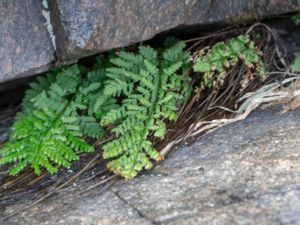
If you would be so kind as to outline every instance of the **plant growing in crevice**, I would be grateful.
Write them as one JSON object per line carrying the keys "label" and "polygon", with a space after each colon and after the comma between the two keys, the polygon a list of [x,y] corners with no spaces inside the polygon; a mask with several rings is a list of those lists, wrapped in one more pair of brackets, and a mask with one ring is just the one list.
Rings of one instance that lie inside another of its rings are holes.
{"label": "plant growing in crevice", "polygon": [[[247,35],[241,35],[231,39],[226,42],[219,42],[213,45],[212,47],[204,49],[196,54],[194,58],[195,62],[193,66],[194,71],[203,73],[203,79],[201,80],[199,89],[201,90],[207,88],[216,87],[223,84],[227,73],[229,69],[241,62],[245,64],[249,70],[255,70],[259,76],[261,76],[264,80],[265,74],[264,64],[261,55],[259,51],[255,46],[254,42],[249,39],[251,38]],[[247,81],[252,74],[252,73],[244,75],[244,79],[242,81],[241,86],[243,86],[243,82]]]}
{"label": "plant growing in crevice", "polygon": [[30,164],[36,174],[40,174],[42,167],[51,173],[56,173],[59,166],[70,167],[72,161],[79,159],[78,153],[83,152],[90,152],[94,150],[93,146],[87,143],[83,137],[88,137],[99,138],[104,136],[104,130],[97,121],[100,120],[103,114],[99,110],[100,106],[105,112],[115,107],[115,103],[113,98],[104,97],[103,92],[105,75],[102,66],[102,59],[97,60],[100,65],[91,72],[83,73],[88,69],[75,65],[60,69],[47,77],[40,77],[37,82],[30,84],[31,88],[26,93],[22,105],[22,112],[17,115],[18,120],[14,124],[11,130],[10,140],[0,151],[1,156],[0,160],[0,164],[9,163],[14,163],[14,166],[9,173],[14,176]]}
{"label": "plant growing in crevice", "polygon": [[104,151],[103,158],[113,160],[108,163],[108,168],[115,173],[127,178],[135,177],[143,168],[148,169],[152,167],[151,159],[160,160],[160,155],[158,151],[154,149],[150,136],[162,139],[166,132],[166,122],[175,120],[180,107],[184,103],[191,92],[190,84],[189,71],[191,66],[189,62],[189,53],[184,51],[185,45],[183,42],[179,42],[161,51],[156,51],[150,47],[140,46],[138,53],[133,53],[121,51],[117,54],[117,58],[110,60],[115,66],[107,69],[107,75],[109,79],[103,92],[108,96],[122,98],[120,108],[112,110],[102,118],[101,123],[104,127],[113,123],[115,127],[111,131],[115,134],[116,138],[103,146]]}
{"label": "plant growing in crevice", "polygon": [[56,70],[46,77],[39,77],[37,82],[31,84],[23,99],[22,110],[17,116],[17,120],[12,127],[10,141],[0,149],[0,164],[14,163],[11,174],[15,175],[28,166],[32,166],[36,174],[40,174],[42,168],[55,174],[60,166],[70,167],[72,161],[79,159],[79,153],[93,151],[94,147],[86,141],[86,138],[103,138],[107,133],[114,139],[103,145],[103,158],[109,160],[108,168],[115,173],[130,179],[143,169],[148,169],[152,167],[152,160],[159,160],[163,158],[153,145],[166,136],[168,124],[176,120],[181,107],[187,100],[192,92],[190,73],[192,69],[204,76],[200,80],[200,91],[209,88],[217,88],[222,85],[229,69],[242,62],[249,73],[245,74],[242,83],[255,73],[264,79],[264,65],[261,54],[247,35],[242,35],[224,42],[219,42],[210,47],[200,50],[193,58],[185,48],[185,43],[172,39],[167,39],[164,48],[155,50],[148,46],[140,46],[136,52],[121,50],[106,59],[102,56],[98,56],[96,65],[91,69],[77,65],[70,66]]}

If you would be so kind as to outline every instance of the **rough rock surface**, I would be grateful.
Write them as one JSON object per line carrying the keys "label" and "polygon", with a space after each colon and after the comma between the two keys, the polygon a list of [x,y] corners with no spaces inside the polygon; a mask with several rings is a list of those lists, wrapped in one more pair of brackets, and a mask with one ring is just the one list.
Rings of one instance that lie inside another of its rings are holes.
{"label": "rough rock surface", "polygon": [[42,0],[28,0],[24,1],[14,0],[1,0],[0,3],[0,82],[2,82],[13,79],[30,75],[48,70],[50,68],[50,64],[54,59],[54,50],[47,30],[44,24],[45,20],[42,15]]}
{"label": "rough rock surface", "polygon": [[[84,197],[75,197],[71,194],[62,193],[35,206],[29,210],[1,224],[10,225],[20,225],[24,224],[41,225],[56,225],[61,224],[65,225],[116,224],[209,224],[227,225],[242,224],[277,225],[286,224],[295,225],[300,223],[300,110],[281,114],[279,107],[273,107],[268,109],[260,110],[252,114],[246,120],[226,126],[212,133],[199,138],[192,146],[180,148],[173,152],[168,159],[154,169],[128,182],[121,182],[108,191],[100,195],[98,189],[91,191]],[[13,212],[17,206],[10,206],[3,211],[1,217]]]}
{"label": "rough rock surface", "polygon": [[[53,31],[48,33],[42,11],[42,0],[0,0],[0,82],[31,75],[50,69],[50,64],[54,59],[54,50],[51,40],[56,40],[57,52],[55,52],[59,60],[54,65],[59,65],[74,62],[83,57],[118,47],[126,46],[149,39],[160,32],[184,25],[202,25],[223,22],[240,22],[246,19],[252,19],[300,10],[300,0],[225,0],[221,1],[209,0],[92,0],[48,0]],[[52,30],[51,25],[47,29]]]}
{"label": "rough rock surface", "polygon": [[58,0],[51,0],[53,24],[57,38],[58,54],[63,60],[76,59],[88,55],[118,47],[126,46],[138,42],[149,39],[158,33],[181,25],[209,24],[219,22],[240,22],[246,19],[250,19],[264,17],[271,15],[300,10],[300,0],[246,0],[225,0],[221,1],[207,0],[103,0],[99,1],[91,0],[76,0],[72,1]]}

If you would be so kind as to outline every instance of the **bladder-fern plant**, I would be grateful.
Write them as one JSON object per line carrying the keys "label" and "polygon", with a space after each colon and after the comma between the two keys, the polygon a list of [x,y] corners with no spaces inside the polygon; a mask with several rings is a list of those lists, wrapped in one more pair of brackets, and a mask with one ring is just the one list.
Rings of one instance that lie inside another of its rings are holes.
{"label": "bladder-fern plant", "polygon": [[98,63],[93,71],[86,73],[87,69],[76,65],[61,69],[46,77],[42,77],[38,78],[38,82],[31,84],[31,88],[27,91],[22,104],[23,111],[17,115],[17,120],[14,124],[11,130],[10,140],[0,151],[1,156],[0,164],[9,163],[14,163],[14,167],[11,169],[10,174],[14,175],[18,173],[29,164],[37,175],[41,173],[41,166],[51,173],[56,173],[58,166],[69,167],[72,161],[79,159],[78,153],[83,152],[90,152],[95,149],[82,138],[89,137],[98,138],[104,136],[104,130],[97,121],[100,119],[105,112],[115,107],[114,99],[108,97],[103,95],[104,73],[102,66],[102,61],[99,57]]}
{"label": "bladder-fern plant", "polygon": [[139,47],[138,53],[133,53],[121,51],[117,54],[117,58],[111,60],[114,67],[107,69],[107,75],[110,79],[106,83],[104,93],[108,96],[122,98],[120,108],[112,110],[102,118],[101,123],[104,126],[113,124],[114,126],[111,131],[115,134],[116,138],[103,146],[104,152],[103,157],[106,159],[114,159],[108,164],[108,168],[115,173],[127,178],[135,177],[137,173],[143,169],[148,169],[152,167],[151,159],[160,160],[160,153],[154,149],[150,136],[158,138],[163,138],[166,132],[166,121],[174,121],[181,105],[187,98],[191,92],[190,85],[190,79],[188,75],[190,67],[189,58],[189,54],[184,51],[185,43],[179,42],[161,51],[156,51],[152,48],[143,46]]}
{"label": "bladder-fern plant", "polygon": [[[200,51],[195,55],[194,60],[195,62],[193,66],[194,71],[203,73],[203,78],[201,81],[199,89],[203,89],[207,88],[216,87],[223,84],[224,80],[229,69],[236,65],[237,63],[241,62],[247,66],[251,70],[255,70],[260,77],[264,79],[265,77],[265,70],[263,61],[261,55],[260,51],[256,48],[255,43],[250,39],[249,35],[240,35],[240,36],[232,38],[226,42],[219,42],[215,44],[211,47]],[[241,85],[242,86],[248,81],[249,77],[244,74]],[[250,73],[251,75],[254,73]]]}

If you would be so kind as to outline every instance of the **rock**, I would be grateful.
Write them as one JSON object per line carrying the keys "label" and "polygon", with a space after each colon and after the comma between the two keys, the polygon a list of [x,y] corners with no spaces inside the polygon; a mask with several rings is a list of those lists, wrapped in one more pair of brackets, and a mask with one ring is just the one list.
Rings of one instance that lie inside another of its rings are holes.
{"label": "rock", "polygon": [[[251,0],[247,1],[241,0],[226,0],[222,1],[204,0],[110,0],[103,1],[83,0],[64,1],[60,0],[48,0],[49,8],[47,10],[42,6],[47,0],[27,0],[25,4],[17,0],[1,0],[0,5],[0,82],[31,75],[49,70],[53,67],[51,63],[56,66],[75,62],[79,59],[93,54],[147,40],[160,32],[189,25],[209,25],[214,23],[239,22],[249,19],[258,18],[300,10],[300,0]],[[54,52],[59,61],[54,57]],[[57,52],[54,47],[57,46]],[[193,27],[193,31],[197,28]]]}
{"label": "rock", "polygon": [[126,46],[149,39],[160,32],[168,30],[172,28],[184,25],[201,25],[222,22],[240,22],[244,20],[257,18],[300,10],[300,0],[276,0],[272,1],[266,0],[234,0],[215,1],[211,0],[111,0],[104,1],[84,0],[76,0],[72,1],[54,0],[50,2],[53,25],[57,40],[58,54],[62,62],[66,60],[75,60],[82,57],[118,47]]}
{"label": "rock", "polygon": [[[74,197],[77,193],[63,192],[2,223],[6,225],[23,224],[42,225],[49,224],[62,225],[115,224],[209,224],[227,225],[242,224],[276,225],[283,224],[300,224],[300,110],[281,114],[279,106],[253,112],[248,119],[224,127],[200,138],[189,147],[182,147],[173,152],[168,159],[152,170],[128,182],[120,182],[104,194],[99,194],[99,188],[87,193],[85,197]],[[7,207],[2,213],[1,217],[13,212],[17,205]],[[28,205],[30,203],[24,203],[18,206]]]}
{"label": "rock", "polygon": [[24,1],[14,0],[2,0],[0,3],[0,76],[0,82],[3,82],[17,78],[26,76],[45,71],[50,68],[50,64],[54,59],[54,50],[47,30],[44,24],[45,20],[42,15],[42,0],[28,0]]}

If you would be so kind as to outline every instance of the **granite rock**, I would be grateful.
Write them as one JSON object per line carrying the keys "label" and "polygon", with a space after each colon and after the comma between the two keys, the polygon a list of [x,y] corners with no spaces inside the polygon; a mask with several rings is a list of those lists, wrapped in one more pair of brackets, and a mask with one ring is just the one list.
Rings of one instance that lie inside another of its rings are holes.
{"label": "granite rock", "polygon": [[46,9],[41,0],[1,0],[0,5],[0,82],[27,76],[46,71],[55,66],[73,63],[84,57],[115,48],[129,45],[150,39],[157,34],[175,28],[192,26],[192,32],[197,31],[198,25],[209,26],[213,24],[239,23],[245,20],[262,18],[273,15],[300,10],[300,0],[226,0],[222,1],[208,0],[71,0],[48,0],[49,8]]}
{"label": "granite rock", "polygon": [[190,25],[204,25],[222,22],[223,23],[229,23],[239,22],[250,19],[257,19],[272,15],[296,11],[300,9],[300,0],[247,0],[226,0],[222,1],[206,0],[97,0],[52,0],[50,4],[52,18],[54,30],[57,38],[58,55],[62,62],[69,60],[75,60],[82,57],[115,48],[124,46],[150,39],[155,35],[159,33],[179,26]]}
{"label": "granite rock", "polygon": [[[224,127],[212,133],[203,136],[190,146],[181,147],[174,151],[168,159],[152,170],[141,175],[133,180],[120,182],[104,193],[99,194],[99,189],[95,189],[82,197],[74,197],[77,193],[63,192],[2,223],[9,225],[20,225],[24,224],[41,225],[60,224],[67,225],[76,224],[80,225],[97,224],[171,224],[232,225],[239,224],[243,225],[254,224],[267,225],[300,224],[300,110],[281,114],[278,106],[252,113],[248,119]],[[13,212],[22,205],[13,205],[6,208],[2,213],[1,217]]]}
{"label": "granite rock", "polygon": [[54,60],[54,49],[51,42],[49,34],[45,25],[45,19],[42,14],[42,0],[27,0],[23,1],[15,0],[1,0],[0,3],[0,76],[0,82],[4,82],[10,80],[31,75],[48,70],[49,70],[51,62]]}

